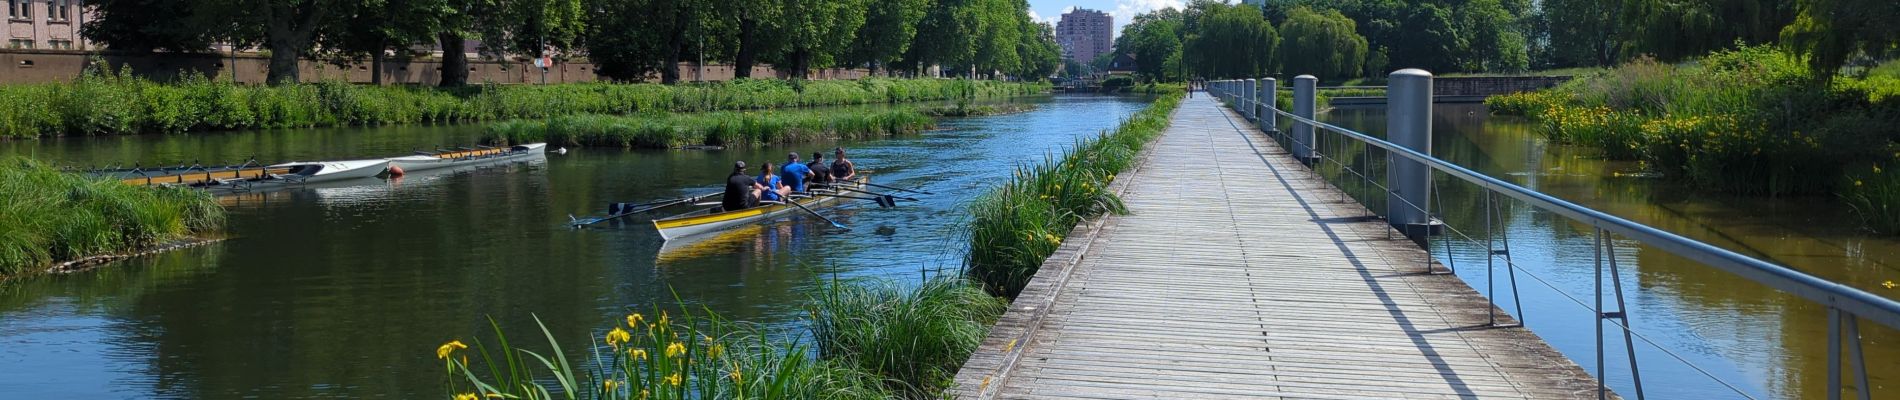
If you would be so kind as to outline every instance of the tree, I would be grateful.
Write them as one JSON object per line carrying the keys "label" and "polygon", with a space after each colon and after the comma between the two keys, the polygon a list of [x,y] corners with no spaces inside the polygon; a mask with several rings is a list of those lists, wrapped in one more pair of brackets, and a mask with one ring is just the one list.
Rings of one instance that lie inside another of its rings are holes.
{"label": "tree", "polygon": [[[82,32],[88,39],[117,51],[148,52],[159,50],[177,52],[197,52],[209,50],[214,40],[205,26],[204,22],[213,22],[216,18],[201,18],[193,14],[198,10],[190,1],[180,0],[95,0],[87,2],[95,16],[83,25]],[[157,24],[149,22],[154,20],[172,21],[172,23]]]}
{"label": "tree", "polygon": [[[1116,39],[1115,48],[1118,53],[1132,55],[1137,61],[1137,73],[1150,80],[1161,81],[1174,81],[1184,77],[1185,72],[1180,66],[1181,60],[1182,34],[1184,15],[1179,11],[1171,8],[1167,8],[1150,13],[1137,15],[1130,24],[1124,28],[1121,36]],[[1176,58],[1172,69],[1167,61],[1171,57]]]}
{"label": "tree", "polygon": [[1900,14],[1900,4],[1889,0],[1801,0],[1798,17],[1780,32],[1786,46],[1806,54],[1811,68],[1823,80],[1831,79],[1854,53],[1874,54],[1900,47],[1900,25],[1895,25],[1891,18]]}
{"label": "tree", "polygon": [[1281,37],[1259,9],[1251,5],[1230,6],[1220,3],[1197,3],[1203,7],[1196,15],[1192,38],[1185,43],[1189,63],[1195,73],[1205,77],[1228,78],[1258,77],[1272,70],[1276,61],[1275,54],[1281,42]]}
{"label": "tree", "polygon": [[881,67],[885,67],[898,61],[910,47],[918,32],[918,25],[923,18],[931,2],[927,0],[878,0],[870,2],[865,17],[865,23],[859,28],[851,45],[843,58],[846,63],[854,65],[865,65],[874,73]]}
{"label": "tree", "polygon": [[1054,75],[1064,60],[1059,46],[1054,39],[1053,26],[1028,19],[1024,12],[1025,18],[1020,18],[1017,24],[1022,30],[1022,40],[1018,46],[1020,67],[1010,74],[1025,80],[1038,80]]}
{"label": "tree", "polygon": [[1281,25],[1281,32],[1284,36],[1281,53],[1290,55],[1283,60],[1286,72],[1297,74],[1311,74],[1329,79],[1342,79],[1356,76],[1361,73],[1366,61],[1368,50],[1367,40],[1356,32],[1356,23],[1335,10],[1315,11],[1305,7],[1298,7],[1289,11],[1287,20]]}
{"label": "tree", "polygon": [[482,41],[482,53],[493,56],[518,55],[540,58],[544,56],[564,54],[577,47],[587,28],[580,0],[469,0],[477,2],[470,22]]}
{"label": "tree", "polygon": [[1614,51],[1617,46],[1614,36],[1616,27],[1615,14],[1619,6],[1616,2],[1597,0],[1544,0],[1539,15],[1544,36],[1547,60],[1544,65],[1552,67],[1593,66],[1609,65],[1615,62]]}
{"label": "tree", "polygon": [[1019,18],[1026,19],[1026,3],[1021,0],[979,0],[981,21],[977,43],[971,65],[973,72],[992,77],[999,71],[1010,71],[1018,69],[1022,61],[1017,47],[1022,39],[1022,31],[1017,24]]}
{"label": "tree", "polygon": [[585,46],[599,74],[616,81],[637,81],[652,73],[658,73],[665,84],[675,84],[680,79],[678,66],[687,54],[706,51],[703,47],[689,42],[689,38],[703,38],[713,35],[721,21],[710,0],[602,0],[590,3]]}
{"label": "tree", "polygon": [[782,12],[771,33],[784,42],[772,56],[775,67],[796,79],[805,79],[812,68],[823,68],[831,66],[846,50],[858,30],[865,22],[866,1],[862,0],[779,0]]}
{"label": "tree", "polygon": [[371,60],[372,83],[381,84],[383,67],[387,53],[392,49],[404,55],[410,45],[433,41],[436,33],[441,31],[451,12],[448,0],[366,0],[343,4],[346,8],[336,11],[336,17],[328,19],[318,43],[320,51],[338,65],[361,61],[365,56]]}
{"label": "tree", "polygon": [[928,9],[919,24],[916,37],[900,62],[902,67],[920,71],[933,65],[945,66],[970,63],[974,58],[977,40],[982,25],[979,0],[935,0]]}

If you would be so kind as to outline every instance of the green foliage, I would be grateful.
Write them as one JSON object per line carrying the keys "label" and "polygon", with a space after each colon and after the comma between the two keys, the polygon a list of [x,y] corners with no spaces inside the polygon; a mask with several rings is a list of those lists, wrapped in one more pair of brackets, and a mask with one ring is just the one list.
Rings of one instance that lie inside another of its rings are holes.
{"label": "green foliage", "polygon": [[92,72],[70,83],[0,86],[0,98],[22,106],[0,108],[0,138],[28,138],[57,135],[108,135],[191,132],[212,130],[466,121],[546,117],[581,114],[627,114],[645,112],[692,112],[781,108],[829,105],[892,103],[963,98],[999,98],[1047,91],[1048,85],[983,81],[868,79],[856,81],[817,81],[804,83],[802,92],[790,82],[774,80],[747,80],[686,86],[635,84],[490,85],[454,89],[360,86],[332,82],[265,87],[238,85],[192,77],[175,84],[158,84],[123,73]]}
{"label": "green foliage", "polygon": [[1807,55],[1810,66],[1824,78],[1832,77],[1855,54],[1875,55],[1891,53],[1900,40],[1900,26],[1895,25],[1893,19],[1900,14],[1900,3],[1883,0],[1798,0],[1799,11],[1794,20],[1781,29],[1780,36],[1786,45]]}
{"label": "green foliage", "polygon": [[1132,54],[1137,60],[1137,73],[1152,81],[1176,82],[1184,79],[1186,71],[1177,66],[1173,68],[1166,62],[1170,57],[1179,58],[1182,51],[1182,37],[1188,33],[1183,31],[1185,17],[1177,10],[1170,8],[1145,14],[1137,15],[1131,23],[1123,28],[1122,34],[1116,38],[1114,48],[1118,54]]}
{"label": "green foliage", "polygon": [[1284,61],[1285,70],[1334,79],[1355,76],[1362,71],[1367,54],[1367,40],[1356,33],[1356,25],[1352,20],[1335,10],[1314,11],[1305,7],[1298,7],[1288,11],[1287,20],[1281,24],[1281,32],[1285,39],[1282,43],[1281,54],[1288,55]]}
{"label": "green foliage", "polygon": [[208,193],[189,189],[133,186],[109,179],[98,179],[60,171],[34,160],[22,158],[0,159],[0,197],[8,200],[0,204],[0,277],[30,273],[50,264],[101,254],[142,248],[216,229],[223,225],[224,211]]}
{"label": "green foliage", "polygon": [[968,275],[992,294],[1014,298],[1035,274],[1044,260],[1060,246],[1061,240],[1079,222],[1111,212],[1123,212],[1120,200],[1107,190],[1115,175],[1129,167],[1142,147],[1149,141],[1161,134],[1168,124],[1168,118],[1183,96],[1182,92],[1172,92],[1164,95],[1148,108],[1124,121],[1117,129],[1077,143],[1066,155],[1034,165],[1018,167],[1014,179],[982,196],[971,207],[971,246],[966,263]]}
{"label": "green foliage", "polygon": [[858,111],[787,111],[690,113],[684,114],[662,113],[631,116],[583,115],[553,117],[544,121],[520,120],[497,123],[490,126],[482,141],[489,144],[512,144],[544,142],[557,146],[627,147],[634,148],[673,148],[697,145],[726,146],[754,146],[777,143],[801,143],[832,139],[854,139],[918,133],[935,125],[931,117],[914,110],[894,110],[880,112]]}
{"label": "green foliage", "polygon": [[948,387],[960,366],[977,348],[988,333],[988,327],[1006,311],[1007,303],[958,277],[940,277],[926,281],[914,288],[888,281],[833,283],[812,297],[806,306],[821,359],[840,363],[883,379],[886,387],[908,398],[928,398]]}
{"label": "green foliage", "polygon": [[1521,113],[1537,119],[1551,139],[1599,148],[1609,157],[1644,160],[1663,173],[1709,190],[1753,194],[1790,194],[1845,193],[1838,179],[1854,166],[1887,161],[1900,144],[1900,79],[1890,77],[1844,78],[1826,82],[1816,79],[1800,58],[1768,46],[1745,46],[1735,50],[1716,52],[1698,63],[1677,66],[1643,58],[1602,73],[1583,77],[1547,92],[1506,96],[1487,101],[1497,113]]}
{"label": "green foliage", "polygon": [[[1262,76],[1275,69],[1276,51],[1290,55],[1281,49],[1281,35],[1256,7],[1249,5],[1228,5],[1220,3],[1195,3],[1206,8],[1197,11],[1198,19],[1194,25],[1195,29],[1185,42],[1188,58],[1197,75],[1210,78],[1238,78]],[[1363,58],[1363,43],[1358,57]]]}

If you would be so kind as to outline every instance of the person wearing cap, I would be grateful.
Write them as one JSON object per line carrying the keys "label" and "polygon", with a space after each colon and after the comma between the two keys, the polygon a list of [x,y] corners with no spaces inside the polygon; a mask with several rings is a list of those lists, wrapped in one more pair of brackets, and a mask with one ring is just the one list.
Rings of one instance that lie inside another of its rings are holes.
{"label": "person wearing cap", "polygon": [[824,162],[824,157],[822,152],[814,152],[812,161],[806,165],[812,172],[811,184],[816,185],[828,185],[833,181],[828,164]]}
{"label": "person wearing cap", "polygon": [[733,172],[729,175],[725,190],[722,197],[721,208],[725,211],[734,211],[756,206],[759,202],[760,194],[764,187],[746,175],[747,164],[743,161],[737,161],[734,165]]}
{"label": "person wearing cap", "polygon": [[805,165],[799,162],[799,155],[795,152],[788,153],[787,161],[784,166],[780,169],[780,175],[785,185],[790,188],[790,192],[807,192],[806,183],[814,172]]}
{"label": "person wearing cap", "polygon": [[845,158],[845,150],[840,147],[834,148],[834,158],[829,169],[832,177],[834,181],[849,181],[855,177],[855,164]]}

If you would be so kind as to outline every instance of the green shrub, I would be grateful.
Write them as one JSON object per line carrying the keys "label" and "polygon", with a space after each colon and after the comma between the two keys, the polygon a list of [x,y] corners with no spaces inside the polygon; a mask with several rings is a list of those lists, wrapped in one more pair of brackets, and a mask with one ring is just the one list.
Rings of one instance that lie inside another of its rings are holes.
{"label": "green shrub", "polygon": [[544,142],[558,146],[630,147],[637,148],[672,148],[693,145],[734,146],[754,146],[778,143],[801,143],[829,139],[857,139],[917,133],[934,126],[934,119],[915,110],[900,109],[884,111],[795,111],[721,112],[678,114],[649,114],[632,116],[580,115],[552,117],[543,121],[519,120],[491,124],[481,142],[489,144],[510,144]]}
{"label": "green shrub", "polygon": [[[1851,182],[1843,185],[1846,189],[1840,196],[1861,217],[1868,228],[1877,232],[1892,234],[1900,233],[1900,175],[1886,170],[1878,163],[1865,169],[1850,172],[1847,179]],[[1900,161],[1900,156],[1895,156],[1896,161]],[[1896,163],[1886,163],[1890,167]]]}

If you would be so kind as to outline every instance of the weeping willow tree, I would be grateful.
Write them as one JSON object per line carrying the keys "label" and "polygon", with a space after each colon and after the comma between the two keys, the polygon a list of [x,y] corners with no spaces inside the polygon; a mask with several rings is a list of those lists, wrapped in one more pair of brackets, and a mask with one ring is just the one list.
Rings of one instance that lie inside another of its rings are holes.
{"label": "weeping willow tree", "polygon": [[1297,74],[1313,74],[1326,79],[1334,79],[1353,76],[1361,72],[1368,54],[1368,44],[1365,38],[1357,34],[1354,21],[1335,10],[1315,11],[1305,7],[1298,7],[1289,11],[1288,17],[1280,30],[1284,38],[1281,53],[1288,55],[1283,62],[1286,72]]}
{"label": "weeping willow tree", "polygon": [[[1220,3],[1197,2],[1194,6],[1205,7],[1192,14],[1192,32],[1184,43],[1188,67],[1198,75],[1217,78],[1235,78],[1260,76],[1274,70],[1275,53],[1280,44],[1280,35],[1259,9],[1252,5],[1228,5]],[[1359,55],[1363,59],[1364,43],[1361,39]]]}

